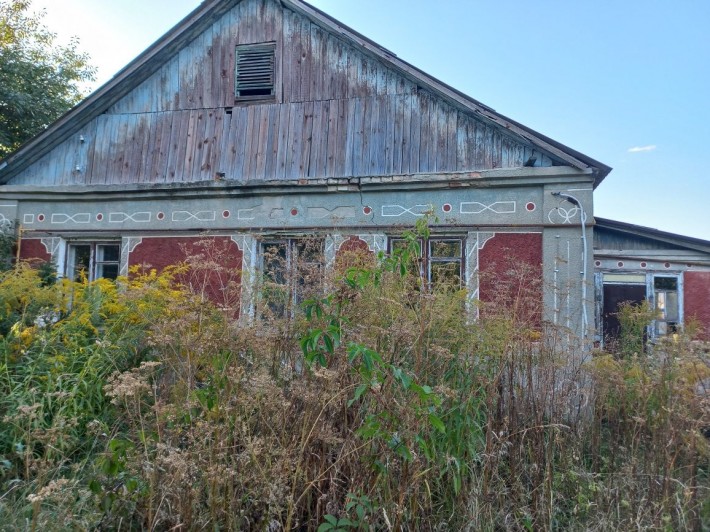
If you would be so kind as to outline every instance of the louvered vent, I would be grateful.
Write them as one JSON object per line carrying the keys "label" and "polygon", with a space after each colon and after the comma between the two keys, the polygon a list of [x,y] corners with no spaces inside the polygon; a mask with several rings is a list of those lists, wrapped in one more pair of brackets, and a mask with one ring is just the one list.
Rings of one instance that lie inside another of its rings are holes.
{"label": "louvered vent", "polygon": [[274,93],[274,78],[275,48],[274,44],[242,45],[236,48],[236,79],[235,90],[237,99],[260,99],[272,97]]}

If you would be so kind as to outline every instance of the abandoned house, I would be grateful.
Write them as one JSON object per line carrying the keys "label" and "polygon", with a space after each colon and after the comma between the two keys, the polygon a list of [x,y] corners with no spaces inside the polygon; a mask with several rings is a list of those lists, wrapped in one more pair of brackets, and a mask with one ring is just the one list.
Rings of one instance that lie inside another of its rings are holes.
{"label": "abandoned house", "polygon": [[[710,326],[710,244],[615,222],[594,220],[593,193],[611,169],[598,161],[534,131],[437,80],[301,0],[206,0],[169,32],[76,107],[0,163],[0,217],[18,225],[21,258],[52,260],[60,275],[73,276],[81,269],[91,278],[127,274],[129,266],[144,264],[159,268],[181,260],[188,245],[210,238],[226,247],[228,264],[242,272],[241,317],[252,316],[255,304],[248,285],[260,275],[271,275],[275,282],[288,282],[272,270],[271,253],[288,263],[300,253],[330,269],[344,248],[388,252],[403,230],[425,215],[431,215],[431,237],[422,244],[422,274],[432,281],[445,269],[468,290],[470,301],[491,299],[496,284],[479,280],[513,264],[528,265],[541,281],[544,318],[584,339],[613,333],[613,324],[602,326],[620,300],[654,297],[667,313],[655,325],[656,335],[678,328],[691,313]],[[317,252],[304,251],[305,235],[319,242]]]}

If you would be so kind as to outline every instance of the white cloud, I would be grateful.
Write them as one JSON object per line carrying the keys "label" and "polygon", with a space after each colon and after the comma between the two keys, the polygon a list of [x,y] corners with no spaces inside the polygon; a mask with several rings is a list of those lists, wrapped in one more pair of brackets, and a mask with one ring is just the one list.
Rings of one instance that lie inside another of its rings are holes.
{"label": "white cloud", "polygon": [[648,145],[644,146],[640,146],[632,147],[627,150],[630,153],[632,153],[647,152],[656,150],[657,146],[655,145]]}

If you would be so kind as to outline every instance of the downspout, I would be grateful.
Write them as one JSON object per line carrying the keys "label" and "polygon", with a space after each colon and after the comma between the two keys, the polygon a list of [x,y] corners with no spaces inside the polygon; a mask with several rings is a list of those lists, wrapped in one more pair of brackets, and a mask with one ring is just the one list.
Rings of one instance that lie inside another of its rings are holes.
{"label": "downspout", "polygon": [[587,263],[588,243],[586,233],[586,223],[587,215],[580,201],[574,196],[560,192],[552,192],[553,196],[562,198],[571,203],[580,209],[580,216],[582,231],[581,235],[583,248],[582,255],[582,270],[580,273],[582,276],[582,314],[583,338],[585,346],[588,334],[588,316],[586,298],[587,300],[587,282],[588,274]]}

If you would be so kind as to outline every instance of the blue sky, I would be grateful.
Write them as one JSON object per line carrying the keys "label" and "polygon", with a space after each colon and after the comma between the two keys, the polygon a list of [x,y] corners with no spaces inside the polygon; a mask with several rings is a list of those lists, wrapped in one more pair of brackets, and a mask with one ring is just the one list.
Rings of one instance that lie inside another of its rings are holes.
{"label": "blue sky", "polygon": [[[535,0],[450,0],[435,2],[420,0],[315,0],[311,3],[394,52],[398,56],[509,117],[615,168],[594,194],[596,215],[710,240],[710,101],[710,1],[702,0]],[[47,7],[46,24],[63,37],[77,35],[99,69],[98,86],[199,4],[198,0],[122,0],[118,3],[99,0],[33,0],[34,8]]]}

